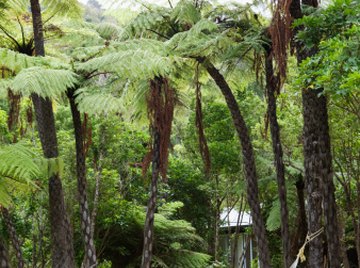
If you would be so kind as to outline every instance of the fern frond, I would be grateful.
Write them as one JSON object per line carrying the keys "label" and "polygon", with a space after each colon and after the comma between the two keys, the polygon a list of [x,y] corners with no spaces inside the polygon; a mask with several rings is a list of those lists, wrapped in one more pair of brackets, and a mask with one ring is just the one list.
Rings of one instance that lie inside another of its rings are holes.
{"label": "fern frond", "polygon": [[41,169],[36,160],[40,158],[30,149],[20,144],[15,144],[11,145],[8,145],[0,148],[0,205],[7,207],[11,205],[12,201],[12,193],[15,189],[17,191],[23,188],[27,189],[29,185],[34,187],[38,187],[34,184],[33,179],[38,178],[41,174]]}
{"label": "fern frond", "polygon": [[175,7],[172,12],[170,18],[176,22],[182,24],[193,25],[197,23],[201,18],[201,15],[199,11],[194,5],[193,1],[183,0],[181,0]]}
{"label": "fern frond", "polygon": [[106,114],[110,113],[119,112],[124,109],[123,107],[123,103],[120,97],[117,97],[112,94],[112,92],[99,87],[93,87],[91,88],[81,88],[76,91],[76,100],[78,107],[81,112],[85,112],[89,114]]}
{"label": "fern frond", "polygon": [[197,57],[204,56],[209,57],[220,53],[226,50],[235,43],[228,37],[228,32],[219,32],[218,26],[214,23],[206,19],[202,19],[189,30],[185,32],[181,32],[173,36],[167,43],[170,49],[173,49],[177,53],[184,57]]}
{"label": "fern frond", "polygon": [[31,179],[32,179],[40,175],[40,171],[39,167],[34,160],[36,156],[33,151],[26,147],[22,145],[18,144],[13,144],[15,145],[10,145],[0,148],[0,177],[4,177],[15,180],[20,182],[31,183]]}
{"label": "fern frond", "polygon": [[109,23],[102,23],[98,25],[97,24],[96,30],[103,39],[109,40],[113,40],[118,38],[120,33],[120,28],[118,28],[115,24]]}
{"label": "fern frond", "polygon": [[167,32],[171,30],[171,27],[169,23],[171,20],[170,15],[171,17],[171,10],[163,7],[150,7],[149,10],[143,11],[128,24],[125,28],[122,34],[121,39],[126,39],[135,37],[139,38],[140,37],[147,38],[156,37],[160,37],[155,33],[160,33],[167,37]]}
{"label": "fern frond", "polygon": [[80,18],[82,13],[81,7],[79,3],[79,1],[75,0],[43,0],[41,3],[43,7],[44,19],[46,21],[48,16],[50,18],[55,15],[58,16],[65,17],[63,16],[74,18]]}
{"label": "fern frond", "polygon": [[176,57],[160,55],[148,50],[134,49],[136,50],[130,50],[117,52],[93,59],[85,63],[79,64],[77,67],[78,70],[87,72],[102,71],[112,73],[116,73],[121,77],[126,77],[132,79],[150,79],[156,76],[166,76],[174,70],[176,64],[180,63],[180,59]]}
{"label": "fern frond", "polygon": [[272,204],[271,211],[270,209],[269,215],[266,222],[266,227],[268,231],[274,231],[280,228],[281,221],[280,218],[280,202],[277,198]]}
{"label": "fern frond", "polygon": [[24,54],[18,53],[11,50],[10,49],[0,48],[0,66],[8,69],[14,72],[19,72],[21,69],[30,67],[35,65],[38,60],[33,57],[28,56]]}
{"label": "fern frond", "polygon": [[69,88],[74,87],[78,82],[77,75],[71,71],[65,70],[61,70],[47,69],[39,67],[33,67],[22,70],[14,79],[11,87],[13,91],[28,96],[34,93],[42,97],[53,97],[58,96],[63,93]]}

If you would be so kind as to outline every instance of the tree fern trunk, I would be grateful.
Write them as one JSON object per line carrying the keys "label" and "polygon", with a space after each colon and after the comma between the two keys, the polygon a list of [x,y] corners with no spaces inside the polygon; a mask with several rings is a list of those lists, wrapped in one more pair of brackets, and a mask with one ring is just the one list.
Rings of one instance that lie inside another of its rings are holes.
{"label": "tree fern trunk", "polygon": [[0,268],[10,268],[10,267],[8,259],[8,253],[4,243],[2,239],[0,237]]}
{"label": "tree fern trunk", "polygon": [[152,169],[151,189],[150,191],[151,195],[149,201],[148,201],[146,217],[144,231],[144,241],[142,257],[142,261],[141,268],[151,268],[151,263],[153,250],[154,230],[154,216],[156,208],[157,194],[157,187],[159,175],[160,153],[160,134],[158,130],[154,128],[153,139],[154,139],[153,144]]}
{"label": "tree fern trunk", "polygon": [[[72,233],[69,219],[65,207],[62,185],[59,174],[53,174],[49,179],[49,209],[51,230],[52,246],[52,267],[57,268],[65,267],[70,268],[74,267],[74,255]],[[48,98],[45,99],[33,94],[32,98],[35,109],[35,114],[41,143],[45,158],[57,158],[58,156],[57,140],[55,127],[55,123],[51,100]],[[35,50],[36,56],[45,56],[43,31],[40,5],[38,0],[30,0],[33,23]]]}
{"label": "tree fern trunk", "polygon": [[25,267],[25,263],[23,257],[21,246],[21,244],[18,238],[16,230],[8,211],[5,207],[1,207],[1,211],[6,227],[10,237],[10,239],[14,248],[18,265],[16,267],[21,268]]}
{"label": "tree fern trunk", "polygon": [[[322,203],[323,201],[325,230],[327,245],[327,255],[329,263],[329,267],[340,267],[341,259],[341,248],[336,210],[336,206],[332,170],[332,160],[327,109],[327,99],[323,94],[323,89],[310,89],[306,88],[302,90],[303,114],[304,120],[303,135],[305,178],[307,190],[308,216],[308,224],[309,232],[313,233],[319,230],[322,226]],[[324,253],[322,236],[319,236],[309,243],[309,254],[308,263],[310,267],[323,267],[323,259]],[[311,56],[318,52],[316,48],[309,50],[300,42],[295,42],[294,44],[297,51],[297,58],[299,64],[306,58]],[[292,17],[296,19],[302,17],[302,14],[299,0],[294,0],[290,8]],[[303,0],[303,4],[318,7],[317,0]],[[295,29],[295,33],[299,30],[300,29]]]}
{"label": "tree fern trunk", "polygon": [[305,202],[304,191],[305,187],[303,177],[301,173],[296,183],[297,196],[298,202],[298,212],[296,220],[297,225],[296,228],[294,235],[292,237],[291,256],[295,256],[297,255],[300,248],[301,248],[305,241],[307,233],[307,219],[306,215]]}
{"label": "tree fern trunk", "polygon": [[220,72],[216,69],[212,63],[199,59],[203,63],[208,72],[220,89],[226,101],[228,107],[231,113],[234,125],[239,137],[242,147],[242,151],[245,170],[245,175],[247,183],[247,197],[253,219],[253,228],[258,244],[260,267],[265,268],[270,267],[270,258],[264,222],[261,213],[259,198],[255,161],[252,146],[248,132],[248,129],[240,111],[239,107],[229,86]]}
{"label": "tree fern trunk", "polygon": [[273,151],[275,158],[275,164],[277,176],[278,192],[280,202],[281,220],[281,235],[283,252],[284,262],[284,267],[288,268],[291,264],[290,247],[289,227],[288,222],[288,213],[286,192],[285,173],[285,169],[283,161],[283,154],[281,142],[280,137],[280,131],[277,119],[276,103],[276,99],[275,95],[277,91],[277,82],[274,73],[271,52],[271,47],[269,47],[266,52],[265,66],[266,76],[266,86],[268,101],[268,115],[269,117]]}
{"label": "tree fern trunk", "polygon": [[71,109],[74,128],[75,139],[76,147],[76,161],[77,183],[79,196],[80,208],[81,228],[83,235],[83,239],[85,247],[84,268],[92,268],[96,267],[97,263],[96,258],[96,252],[94,244],[91,230],[92,228],[90,215],[87,198],[87,191],[86,168],[86,159],[84,145],[85,142],[82,127],[81,116],[79,111],[75,102],[74,90],[68,90],[68,97],[70,104]]}

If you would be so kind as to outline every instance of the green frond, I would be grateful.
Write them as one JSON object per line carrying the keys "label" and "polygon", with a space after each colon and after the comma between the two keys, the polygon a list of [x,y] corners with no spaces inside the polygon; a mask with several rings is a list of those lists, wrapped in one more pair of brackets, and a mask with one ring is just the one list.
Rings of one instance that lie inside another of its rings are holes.
{"label": "green frond", "polygon": [[171,14],[171,19],[178,23],[182,24],[193,25],[197,23],[201,18],[201,15],[199,11],[194,5],[193,1],[185,0],[180,0],[173,10]]}
{"label": "green frond", "polygon": [[35,65],[37,60],[35,57],[31,57],[24,54],[18,53],[8,49],[2,48],[0,48],[0,66],[8,69],[16,73],[20,71],[21,69],[31,67]]}
{"label": "green frond", "polygon": [[0,148],[0,177],[5,178],[11,179],[22,182],[31,183],[31,179],[32,179],[40,175],[40,171],[39,167],[34,160],[36,156],[32,151],[32,150],[20,144],[13,144],[15,145],[10,145]]}
{"label": "green frond", "polygon": [[11,193],[15,190],[18,190],[25,187],[25,185],[27,189],[29,185],[36,187],[32,179],[38,178],[41,174],[41,170],[37,162],[38,156],[31,149],[24,146],[20,144],[14,144],[12,145],[8,145],[0,148],[0,204],[6,207],[10,205],[12,201]]}
{"label": "green frond", "polygon": [[97,24],[96,30],[103,39],[108,40],[113,40],[118,38],[120,33],[120,28],[115,25],[116,24],[108,23],[102,23],[98,25]]}
{"label": "green frond", "polygon": [[22,94],[28,96],[34,93],[42,97],[53,97],[58,96],[63,93],[68,89],[74,87],[78,82],[76,74],[70,71],[66,70],[61,70],[47,69],[39,67],[32,67],[23,70],[17,75],[13,81],[11,88],[12,88],[14,92],[17,92]]}
{"label": "green frond", "polygon": [[71,51],[71,56],[74,60],[81,61],[85,61],[96,56],[100,56],[101,55],[105,52],[110,52],[108,51],[112,49],[112,47],[98,46],[91,46],[87,47],[77,47]]}
{"label": "green frond", "polygon": [[0,48],[0,67],[7,69],[15,74],[19,72],[24,69],[37,66],[49,67],[55,69],[70,69],[70,64],[59,59],[58,58],[46,56],[47,57],[33,57],[4,48]]}
{"label": "green frond", "polygon": [[43,6],[44,19],[46,22],[47,16],[51,17],[55,15],[58,16],[64,16],[74,18],[80,18],[82,13],[81,7],[79,3],[79,1],[75,0],[44,0],[41,2],[42,8]]}
{"label": "green frond", "polygon": [[167,43],[169,49],[173,49],[175,52],[184,57],[198,57],[203,56],[207,57],[215,55],[227,50],[235,43],[228,36],[228,32],[219,32],[216,24],[206,19],[202,19],[189,30],[185,32],[181,32],[173,36]]}
{"label": "green frond", "polygon": [[7,0],[6,3],[7,7],[9,7],[5,10],[9,13],[6,15],[14,14],[19,15],[28,12],[28,9],[30,2],[25,0]]}
{"label": "green frond", "polygon": [[92,115],[97,114],[106,114],[118,112],[125,109],[123,107],[123,103],[120,97],[114,96],[111,91],[105,90],[101,87],[94,87],[90,88],[81,88],[76,91],[76,100],[78,107],[81,112],[85,112]]}
{"label": "green frond", "polygon": [[131,21],[123,31],[121,39],[126,39],[134,37],[143,37],[147,38],[154,37],[158,37],[155,32],[160,33],[165,33],[171,29],[169,22],[171,20],[170,16],[171,14],[171,10],[163,7],[152,7],[151,10],[147,10],[142,12]]}
{"label": "green frond", "polygon": [[273,203],[266,222],[266,227],[268,231],[274,231],[280,228],[280,202],[278,199],[273,202]]}
{"label": "green frond", "polygon": [[103,72],[115,73],[122,77],[132,79],[150,79],[156,76],[166,76],[170,73],[175,70],[176,64],[180,64],[181,60],[179,58],[169,55],[164,55],[161,50],[156,53],[152,50],[137,48],[136,43],[132,49],[111,53],[107,55],[90,60],[85,63],[78,64],[77,69],[81,71],[90,72],[98,71]]}

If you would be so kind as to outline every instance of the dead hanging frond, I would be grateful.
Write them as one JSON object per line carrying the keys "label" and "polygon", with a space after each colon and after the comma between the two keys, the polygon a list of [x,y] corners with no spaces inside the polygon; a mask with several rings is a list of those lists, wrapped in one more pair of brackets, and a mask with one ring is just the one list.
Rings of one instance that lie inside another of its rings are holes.
{"label": "dead hanging frond", "polygon": [[195,72],[195,80],[196,102],[196,109],[195,107],[196,114],[195,121],[198,132],[199,147],[201,156],[204,163],[206,176],[210,174],[211,167],[211,163],[209,150],[207,142],[204,131],[203,122],[203,117],[201,99],[201,85],[199,81],[199,64],[197,64]]}
{"label": "dead hanging frond", "polygon": [[148,116],[150,123],[151,135],[153,140],[155,135],[159,136],[159,150],[158,154],[159,160],[152,159],[154,147],[153,146],[153,142],[151,142],[149,151],[145,157],[143,163],[143,174],[145,174],[149,167],[151,161],[158,161],[159,165],[159,171],[164,179],[166,179],[167,168],[168,164],[168,150],[170,142],[170,138],[175,104],[175,91],[171,88],[167,79],[163,77],[156,77],[150,81],[150,90],[147,97],[147,104]]}
{"label": "dead hanging frond", "polygon": [[275,10],[273,17],[272,22],[269,28],[269,33],[271,38],[272,48],[272,52],[276,65],[277,71],[279,72],[282,82],[286,76],[287,64],[287,49],[289,44],[291,40],[291,26],[292,20],[290,12],[290,7],[292,0],[274,0]]}

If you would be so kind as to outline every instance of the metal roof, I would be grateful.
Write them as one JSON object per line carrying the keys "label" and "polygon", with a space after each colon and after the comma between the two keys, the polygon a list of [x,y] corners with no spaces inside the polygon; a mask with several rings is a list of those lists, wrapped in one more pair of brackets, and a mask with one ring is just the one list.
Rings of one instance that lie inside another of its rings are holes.
{"label": "metal roof", "polygon": [[243,210],[239,216],[239,211],[235,209],[226,208],[221,212],[220,217],[221,222],[220,225],[221,228],[230,227],[234,227],[238,225],[238,220],[240,226],[248,226],[252,225],[252,218],[250,214],[244,211]]}

